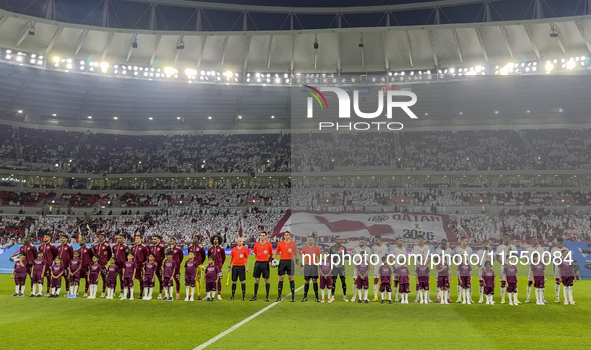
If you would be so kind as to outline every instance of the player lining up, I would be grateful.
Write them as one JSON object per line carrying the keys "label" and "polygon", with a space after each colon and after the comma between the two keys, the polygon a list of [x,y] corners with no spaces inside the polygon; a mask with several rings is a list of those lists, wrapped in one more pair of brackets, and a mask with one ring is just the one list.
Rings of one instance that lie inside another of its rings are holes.
{"label": "player lining up", "polygon": [[[389,304],[392,304],[391,292],[392,292],[391,286],[392,278],[392,270],[390,266],[386,262],[386,256],[382,256],[381,260],[382,264],[379,269],[380,281],[380,285],[379,290],[381,294],[381,303],[383,304],[385,300],[388,300]],[[387,299],[384,298],[384,293],[387,292]]]}
{"label": "player lining up", "polygon": [[320,302],[323,303],[325,302],[325,289],[327,289],[328,297],[327,302],[332,303],[331,294],[333,286],[333,281],[331,263],[330,259],[331,253],[331,248],[326,248],[325,251],[325,260],[321,262],[318,266],[319,284],[320,284],[321,298]]}

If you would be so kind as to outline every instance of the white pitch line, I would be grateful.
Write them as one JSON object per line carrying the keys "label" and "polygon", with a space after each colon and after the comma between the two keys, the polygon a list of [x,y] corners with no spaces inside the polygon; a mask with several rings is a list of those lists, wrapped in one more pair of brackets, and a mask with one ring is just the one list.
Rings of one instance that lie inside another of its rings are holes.
{"label": "white pitch line", "polygon": [[[202,344],[192,350],[201,350],[212,344],[223,337],[255,318],[273,307],[279,304],[278,302],[273,302],[272,304],[266,307],[238,323]],[[303,285],[295,290],[296,292],[302,289],[305,286]],[[290,292],[283,300],[287,299],[291,294]]]}

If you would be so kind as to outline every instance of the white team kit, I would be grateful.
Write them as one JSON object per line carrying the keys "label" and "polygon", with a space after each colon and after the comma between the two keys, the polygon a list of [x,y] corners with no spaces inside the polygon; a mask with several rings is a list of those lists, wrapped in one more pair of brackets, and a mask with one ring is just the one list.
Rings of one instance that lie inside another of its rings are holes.
{"label": "white team kit", "polygon": [[[417,245],[415,245],[412,250],[412,254],[419,255],[423,257],[423,264],[428,264],[428,260],[430,253],[430,246],[426,245],[421,246]],[[417,261],[416,265],[418,265],[419,260],[416,257]]]}
{"label": "white team kit", "polygon": [[[561,248],[555,246],[550,250],[551,258],[552,259],[553,259],[555,255],[555,252],[559,252],[561,257],[562,255],[562,249],[568,249],[564,246]],[[554,279],[555,278],[560,278],[560,275],[559,268],[557,268],[557,266],[553,264]]]}
{"label": "white team kit", "polygon": [[371,249],[371,254],[375,254],[379,257],[379,261],[378,262],[373,268],[373,272],[374,278],[378,278],[380,277],[379,270],[380,268],[383,264],[381,260],[382,256],[387,256],[388,252],[388,248],[386,244],[382,243],[380,247],[374,244]]}
{"label": "white team kit", "polygon": [[[532,253],[536,251],[539,255],[538,256],[541,261],[544,251],[543,247],[540,246],[534,247],[530,245],[525,251],[529,252],[528,256],[530,264],[529,263],[531,268],[532,263]],[[532,271],[529,267],[528,272],[528,281],[532,281],[533,279],[532,275]],[[533,254],[536,255],[538,254]]]}
{"label": "white team kit", "polygon": [[[496,255],[499,257],[504,257],[500,259],[502,263],[504,260],[504,265],[501,266],[505,266],[509,264],[508,258],[511,251],[517,252],[517,247],[513,244],[506,245],[504,244],[499,244],[501,245],[497,246],[497,251]],[[505,269],[501,268],[500,273],[500,279],[501,281],[505,281],[505,277],[504,270]]]}
{"label": "white team kit", "polygon": [[[407,253],[407,251],[405,247],[401,247],[395,246],[390,249],[392,255],[396,258],[394,266],[395,270],[396,269],[402,266],[407,266],[408,262],[407,261],[402,259],[403,258],[398,259],[398,256],[402,256],[401,255],[406,257]],[[397,262],[404,262],[402,265]]]}
{"label": "white team kit", "polygon": [[449,255],[449,258],[445,257],[445,259],[441,261],[444,262],[449,266],[451,266],[451,261],[453,253],[453,251],[449,246],[444,249],[443,250],[441,246],[439,246],[435,249],[435,253],[433,254],[440,256],[440,257],[443,255]]}

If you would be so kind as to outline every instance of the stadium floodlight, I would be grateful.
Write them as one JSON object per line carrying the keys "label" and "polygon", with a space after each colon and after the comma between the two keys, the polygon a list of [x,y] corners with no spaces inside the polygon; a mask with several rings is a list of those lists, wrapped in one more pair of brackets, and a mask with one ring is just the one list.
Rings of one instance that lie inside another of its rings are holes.
{"label": "stadium floodlight", "polygon": [[180,120],[182,118],[179,116],[177,116],[177,120]]}
{"label": "stadium floodlight", "polygon": [[273,115],[272,114],[271,119],[274,119],[276,117]]}
{"label": "stadium floodlight", "polygon": [[532,111],[528,110],[525,112],[529,114],[529,113]]}
{"label": "stadium floodlight", "polygon": [[54,117],[56,117],[58,115],[54,113],[54,114],[51,115]]}
{"label": "stadium floodlight", "polygon": [[230,71],[226,71],[224,74],[227,78],[231,78],[233,74],[234,73]]}
{"label": "stadium floodlight", "polygon": [[56,56],[53,57],[53,62],[55,63],[59,63],[60,61],[60,57]]}
{"label": "stadium floodlight", "polygon": [[197,71],[195,69],[187,68],[186,70],[185,68],[185,73],[189,78],[194,77],[197,75]]}
{"label": "stadium floodlight", "polygon": [[257,72],[255,75],[258,79],[261,75],[261,74]]}
{"label": "stadium floodlight", "polygon": [[18,113],[21,114],[24,112],[22,110],[18,110]]}
{"label": "stadium floodlight", "polygon": [[66,65],[67,69],[72,69],[72,64],[68,64]]}
{"label": "stadium floodlight", "polygon": [[9,54],[7,54],[6,57],[6,59],[11,59],[11,55]]}
{"label": "stadium floodlight", "polygon": [[101,71],[104,73],[106,73],[109,67],[109,64],[106,62],[101,62],[100,65]]}
{"label": "stadium floodlight", "polygon": [[92,116],[88,116],[88,119],[92,119]]}
{"label": "stadium floodlight", "polygon": [[118,120],[118,117],[116,116],[114,116],[114,120]]}
{"label": "stadium floodlight", "polygon": [[499,114],[499,111],[497,110],[496,109],[495,114]]}
{"label": "stadium floodlight", "polygon": [[238,115],[238,119],[242,119],[242,115]]}
{"label": "stadium floodlight", "polygon": [[212,116],[208,116],[208,119],[211,120],[212,118]]}
{"label": "stadium floodlight", "polygon": [[149,120],[153,120],[153,117],[149,117]]}
{"label": "stadium floodlight", "polygon": [[475,68],[475,70],[478,74],[479,73],[483,70],[483,67],[479,65],[478,64]]}
{"label": "stadium floodlight", "polygon": [[507,75],[509,72],[509,70],[505,67],[504,67],[500,69],[500,74],[503,75]]}
{"label": "stadium floodlight", "polygon": [[554,68],[554,64],[550,63],[552,62],[547,62],[545,66],[546,71],[549,72],[553,70]]}
{"label": "stadium floodlight", "polygon": [[[281,79],[280,78],[276,78],[275,82],[278,83],[282,82],[281,81]],[[323,82],[326,83],[326,81]]]}
{"label": "stadium floodlight", "polygon": [[566,67],[566,68],[570,70],[571,69],[575,68],[576,66],[576,62],[573,60],[571,60],[567,62]]}

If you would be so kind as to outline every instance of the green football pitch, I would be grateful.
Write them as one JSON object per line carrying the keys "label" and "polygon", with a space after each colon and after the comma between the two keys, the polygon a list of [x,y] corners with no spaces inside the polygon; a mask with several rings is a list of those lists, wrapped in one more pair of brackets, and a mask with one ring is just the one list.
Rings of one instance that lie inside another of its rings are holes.
{"label": "green football pitch", "polygon": [[[337,281],[336,300],[333,304],[314,303],[311,287],[308,302],[302,304],[303,288],[296,292],[296,303],[284,300],[237,327],[233,327],[272,304],[264,301],[264,282],[259,289],[259,300],[255,302],[248,301],[252,296],[254,279],[247,277],[247,301],[241,301],[240,286],[237,290],[238,300],[230,302],[231,286],[225,287],[226,271],[224,267],[223,294],[224,301],[207,302],[201,301],[183,302],[185,287],[181,286],[181,300],[170,302],[156,300],[146,301],[138,299],[139,289],[136,282],[136,300],[68,299],[62,296],[58,299],[38,298],[11,298],[15,286],[9,275],[0,275],[0,349],[194,349],[229,329],[235,329],[207,345],[207,349],[358,349],[382,347],[399,347],[414,349],[520,349],[525,348],[546,349],[591,349],[591,280],[577,281],[574,286],[575,307],[554,303],[554,281],[550,276],[547,281],[546,298],[551,303],[542,307],[532,303],[515,306],[500,303],[498,281],[495,296],[496,305],[490,306],[478,303],[471,305],[452,304],[442,306],[436,303],[425,305],[412,303],[416,294],[412,289],[409,298],[410,304],[382,304],[375,302],[360,304],[342,301],[341,281]],[[272,270],[270,298],[274,300],[277,296],[277,281],[276,270]],[[523,276],[519,282],[520,301],[525,301],[527,279]],[[474,277],[473,300],[478,301],[478,280]],[[353,277],[347,277],[348,297],[352,296]],[[431,299],[435,300],[435,277],[431,281]],[[303,278],[300,274],[296,279],[296,289],[303,285]],[[452,299],[456,300],[455,276],[452,285]],[[373,298],[373,290],[370,284],[369,299]],[[25,292],[29,293],[30,284],[28,279]],[[289,291],[289,284],[286,280],[284,290]],[[411,289],[415,286],[412,278]]]}

